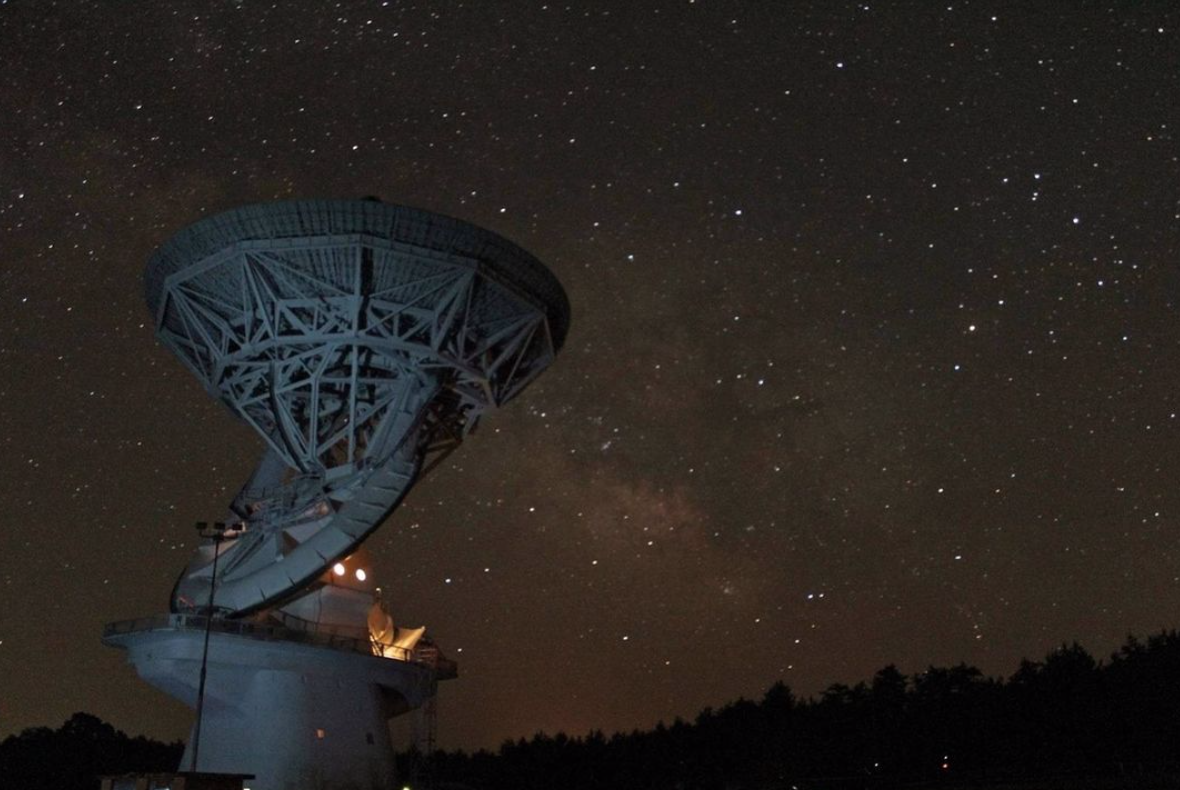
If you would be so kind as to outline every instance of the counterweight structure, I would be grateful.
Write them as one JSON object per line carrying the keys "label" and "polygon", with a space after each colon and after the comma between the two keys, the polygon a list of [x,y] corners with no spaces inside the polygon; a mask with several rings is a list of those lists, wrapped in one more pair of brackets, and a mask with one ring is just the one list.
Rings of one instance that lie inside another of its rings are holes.
{"label": "counterweight structure", "polygon": [[213,628],[198,770],[256,774],[252,789],[386,787],[393,767],[386,719],[425,703],[438,682],[457,673],[421,629],[398,628],[371,577],[361,544],[390,514],[418,478],[461,442],[486,410],[511,400],[553,361],[569,327],[569,307],[564,291],[550,272],[528,253],[497,235],[452,218],[371,200],[283,202],[243,207],[199,221],[165,243],[150,259],[145,276],[147,304],[155,317],[157,335],[219,400],[263,437],[266,447],[258,466],[229,506],[227,539],[200,545],[173,589],[170,616],[108,625],[105,642],[127,649],[141,677],[194,705],[204,627]]}

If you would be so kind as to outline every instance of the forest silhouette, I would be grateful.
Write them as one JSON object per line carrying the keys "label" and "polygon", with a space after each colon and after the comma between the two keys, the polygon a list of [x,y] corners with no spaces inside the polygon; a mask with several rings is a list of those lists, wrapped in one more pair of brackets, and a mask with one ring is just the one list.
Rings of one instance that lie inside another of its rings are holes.
{"label": "forest silhouette", "polygon": [[[988,678],[972,666],[933,667],[909,677],[889,665],[855,687],[835,683],[814,699],[798,699],[783,683],[774,684],[758,702],[741,699],[718,710],[706,709],[691,723],[680,721],[648,731],[606,737],[598,731],[577,739],[560,734],[504,743],[497,753],[438,753],[433,760],[433,774],[441,781],[490,790],[629,788],[882,788],[902,786],[993,787],[1039,780],[1038,787],[1180,787],[1180,635],[1170,630],[1141,641],[1132,637],[1107,661],[1100,663],[1075,642],[1052,651],[1041,661],[1024,660],[1010,679]],[[1101,779],[1117,780],[1092,786]]]}
{"label": "forest silhouette", "polygon": [[[856,686],[833,684],[815,698],[800,699],[782,682],[772,685],[759,701],[741,699],[720,709],[703,710],[695,719],[609,737],[597,731],[575,738],[563,733],[505,742],[497,751],[439,751],[427,760],[411,753],[400,755],[401,776],[430,777],[436,787],[488,790],[576,790],[593,788],[661,790],[768,790],[772,788],[1005,787],[1180,787],[1180,634],[1168,630],[1143,641],[1132,637],[1106,661],[1097,661],[1077,643],[1060,646],[1040,661],[1024,660],[1010,679],[990,678],[966,664],[905,675],[890,665]],[[99,774],[175,770],[183,746],[130,737],[88,714],[78,713],[57,730],[33,728],[0,742],[0,790],[52,787],[64,790],[94,790]]]}
{"label": "forest silhouette", "polygon": [[78,712],[56,730],[45,727],[29,728],[0,742],[0,790],[37,790],[44,789],[79,790],[98,790],[100,776],[137,772],[163,772],[175,770],[184,751],[181,742],[166,744],[142,736],[130,737],[93,715]]}

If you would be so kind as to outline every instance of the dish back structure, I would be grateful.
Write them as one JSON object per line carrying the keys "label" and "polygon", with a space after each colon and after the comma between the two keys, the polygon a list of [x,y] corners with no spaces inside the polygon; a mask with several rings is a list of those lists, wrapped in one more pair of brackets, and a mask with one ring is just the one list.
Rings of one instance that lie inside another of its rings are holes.
{"label": "dish back structure", "polygon": [[[359,546],[404,496],[420,472],[459,444],[486,409],[506,403],[548,366],[564,341],[569,323],[569,304],[559,282],[533,256],[497,235],[457,220],[376,200],[284,202],[244,207],[203,220],[174,236],[150,259],[145,278],[147,302],[155,317],[158,336],[221,402],[264,437],[267,450],[253,475],[232,502],[230,520],[246,526],[241,535],[221,551],[215,606],[232,617],[285,601]],[[171,606],[177,613],[199,609],[208,597],[212,543],[201,547],[176,585]]]}

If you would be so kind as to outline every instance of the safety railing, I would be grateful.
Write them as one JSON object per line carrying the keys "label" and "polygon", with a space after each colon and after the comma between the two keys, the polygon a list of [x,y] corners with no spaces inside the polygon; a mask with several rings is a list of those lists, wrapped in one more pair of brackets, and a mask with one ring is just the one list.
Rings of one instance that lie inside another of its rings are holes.
{"label": "safety railing", "polygon": [[258,640],[301,643],[368,655],[382,655],[387,658],[421,664],[431,664],[433,656],[405,650],[376,652],[370,639],[359,634],[363,630],[320,626],[300,620],[307,626],[294,628],[272,623],[235,620],[213,617],[211,624],[205,615],[176,613],[114,622],[106,625],[103,632],[104,638],[133,633],[160,630],[204,631],[208,626],[211,632],[230,634]]}

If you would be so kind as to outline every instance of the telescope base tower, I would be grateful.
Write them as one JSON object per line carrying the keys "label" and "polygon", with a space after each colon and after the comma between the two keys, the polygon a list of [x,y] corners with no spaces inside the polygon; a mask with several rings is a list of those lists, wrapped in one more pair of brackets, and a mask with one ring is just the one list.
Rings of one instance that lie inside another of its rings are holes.
{"label": "telescope base tower", "polygon": [[[246,629],[240,634],[214,630],[210,635],[207,688],[203,708],[197,765],[193,768],[193,737],[189,739],[180,770],[253,775],[250,790],[385,790],[395,784],[394,750],[387,727],[390,719],[425,704],[436,687],[436,669],[424,664],[364,654],[352,639],[335,639],[336,644],[304,644],[275,636],[275,629]],[[112,624],[103,640],[109,645],[123,648],[142,679],[195,709],[204,636],[204,618],[174,615],[155,619],[147,626],[125,631],[127,624]],[[215,630],[226,625],[215,620]]]}

